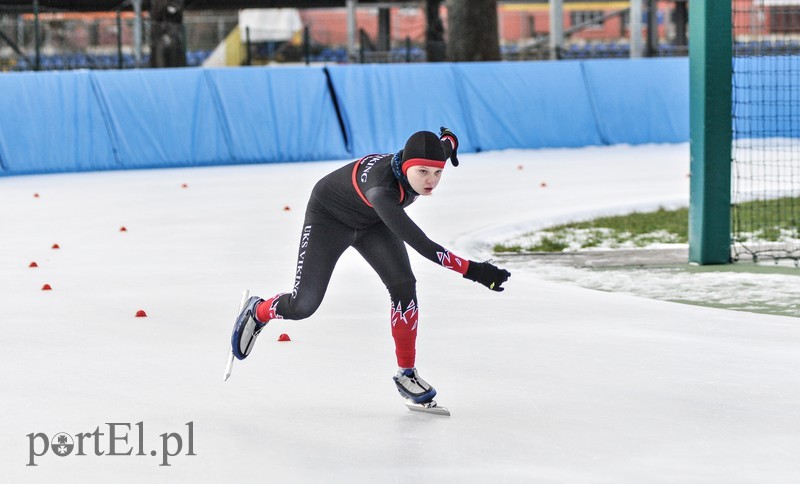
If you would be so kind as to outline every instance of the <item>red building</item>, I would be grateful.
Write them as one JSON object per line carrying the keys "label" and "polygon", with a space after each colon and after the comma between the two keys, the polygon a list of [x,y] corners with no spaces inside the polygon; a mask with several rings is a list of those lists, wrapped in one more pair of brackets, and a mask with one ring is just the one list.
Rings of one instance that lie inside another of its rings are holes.
{"label": "red building", "polygon": [[[603,21],[580,30],[566,38],[567,43],[626,41],[630,38],[628,9],[631,3],[627,0],[563,0],[563,23],[565,31],[582,23],[619,12]],[[728,0],[733,3],[734,17],[734,34],[738,40],[750,40],[765,35],[800,35],[800,0]],[[526,1],[499,1],[498,6],[498,19],[501,45],[524,44],[549,33],[549,0],[530,0]],[[304,24],[310,27],[312,38],[317,42],[328,45],[345,45],[347,41],[346,12],[344,8],[331,9],[312,9],[300,10]],[[391,12],[391,38],[393,43],[404,42],[407,37],[419,45],[424,41],[425,17],[423,8],[402,8],[392,7]],[[658,38],[660,43],[673,43],[681,34],[681,7],[688,5],[688,1],[676,0],[658,0],[656,4],[657,12]],[[359,7],[357,15],[357,26],[375,40],[378,33],[378,7]],[[643,28],[646,28],[647,1],[641,0],[643,4]],[[441,16],[447,28],[447,13],[444,5],[441,10]]]}
{"label": "red building", "polygon": [[[568,41],[607,41],[629,38],[629,26],[628,1],[576,1],[564,0],[564,29],[616,12],[620,13],[571,35]],[[513,44],[522,43],[549,33],[549,9],[548,0],[536,0],[528,2],[500,2],[498,8],[499,31],[501,44]],[[319,43],[329,45],[345,45],[347,41],[346,12],[344,8],[331,9],[307,9],[300,12],[304,24],[310,28],[312,38]],[[414,43],[422,43],[424,39],[425,23],[424,11],[420,8],[402,8],[392,7],[391,12],[391,37],[393,42],[404,42],[408,36]],[[675,0],[657,2],[659,25],[659,38],[663,41],[670,41],[675,32],[673,23]],[[359,7],[357,14],[357,26],[374,39],[378,33],[378,7]],[[447,9],[443,6],[441,10],[441,16],[447,29]]]}

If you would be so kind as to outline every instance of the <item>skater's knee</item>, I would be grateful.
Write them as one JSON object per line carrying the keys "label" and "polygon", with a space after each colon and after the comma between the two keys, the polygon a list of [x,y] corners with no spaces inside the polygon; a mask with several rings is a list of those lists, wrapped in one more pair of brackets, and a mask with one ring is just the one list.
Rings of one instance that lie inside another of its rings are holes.
{"label": "skater's knee", "polygon": [[288,314],[284,316],[288,319],[299,320],[308,318],[314,314],[320,305],[321,301],[298,298],[292,298],[289,303]]}
{"label": "skater's knee", "polygon": [[390,296],[394,300],[409,300],[416,297],[416,279],[410,279],[410,280],[393,285],[387,286]]}

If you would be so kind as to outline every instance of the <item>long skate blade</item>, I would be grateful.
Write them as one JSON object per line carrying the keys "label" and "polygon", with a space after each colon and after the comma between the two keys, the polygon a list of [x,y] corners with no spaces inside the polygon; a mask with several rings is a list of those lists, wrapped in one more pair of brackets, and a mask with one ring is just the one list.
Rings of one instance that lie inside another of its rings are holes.
{"label": "long skate blade", "polygon": [[[227,358],[225,371],[224,376],[224,381],[227,381],[231,374],[234,361],[235,358],[232,350],[230,350]],[[246,303],[249,297],[249,290],[245,289],[243,292],[242,297],[240,302],[239,311],[237,315],[243,310]]]}
{"label": "long skate blade", "polygon": [[451,415],[449,411],[446,407],[440,406],[434,401],[430,402],[426,404],[417,404],[410,401],[406,401],[405,404],[409,410],[417,412],[432,414],[436,415],[449,416]]}
{"label": "long skate blade", "polygon": [[235,358],[232,349],[229,353],[226,364],[225,372],[224,377],[224,381],[227,381],[231,374],[234,361]]}

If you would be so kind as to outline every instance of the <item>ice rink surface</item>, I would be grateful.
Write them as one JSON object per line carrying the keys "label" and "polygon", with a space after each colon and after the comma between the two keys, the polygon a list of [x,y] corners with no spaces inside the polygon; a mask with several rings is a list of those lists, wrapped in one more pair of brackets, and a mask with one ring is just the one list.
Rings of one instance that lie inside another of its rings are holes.
{"label": "ice rink surface", "polygon": [[[524,268],[515,269],[504,293],[494,293],[411,253],[418,282],[420,317],[417,366],[452,412],[450,418],[408,412],[390,378],[396,372],[386,290],[354,250],[342,257],[320,310],[307,321],[271,321],[247,361],[237,363],[230,381],[222,379],[230,332],[243,288],[263,297],[291,289],[305,203],[315,180],[345,162],[329,162],[0,178],[0,364],[0,466],[3,482],[351,482],[712,483],[800,483],[800,324],[799,319],[682,305],[551,282]],[[518,230],[587,214],[688,201],[689,147],[677,145],[499,152],[462,155],[459,168],[448,167],[434,197],[420,199],[407,211],[432,239],[465,257],[487,259],[486,242]],[[285,332],[292,342],[276,341]]]}

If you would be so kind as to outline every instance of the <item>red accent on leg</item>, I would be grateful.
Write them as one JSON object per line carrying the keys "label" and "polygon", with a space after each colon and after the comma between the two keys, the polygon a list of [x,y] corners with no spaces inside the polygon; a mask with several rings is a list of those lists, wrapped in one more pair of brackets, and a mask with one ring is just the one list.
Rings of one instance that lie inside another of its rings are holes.
{"label": "red accent on leg", "polygon": [[266,323],[273,319],[283,319],[277,312],[277,303],[278,299],[283,293],[276,295],[269,299],[263,301],[256,306],[256,313],[255,315],[257,320],[262,323]]}
{"label": "red accent on leg", "polygon": [[404,312],[399,301],[396,307],[392,307],[391,317],[392,333],[395,343],[398,366],[402,368],[413,368],[415,365],[415,358],[416,352],[415,345],[417,333],[418,319],[418,309],[416,305],[416,301],[411,300]]}
{"label": "red accent on leg", "polygon": [[[399,368],[415,368],[415,359],[416,351],[415,349],[407,350],[402,350],[398,348],[396,350],[397,364]],[[399,341],[395,338],[396,344]],[[411,343],[412,346],[415,343]]]}
{"label": "red accent on leg", "polygon": [[262,301],[256,306],[255,317],[256,315],[256,320],[263,323],[268,322],[269,318],[269,308],[270,304],[267,303],[267,301]]}

